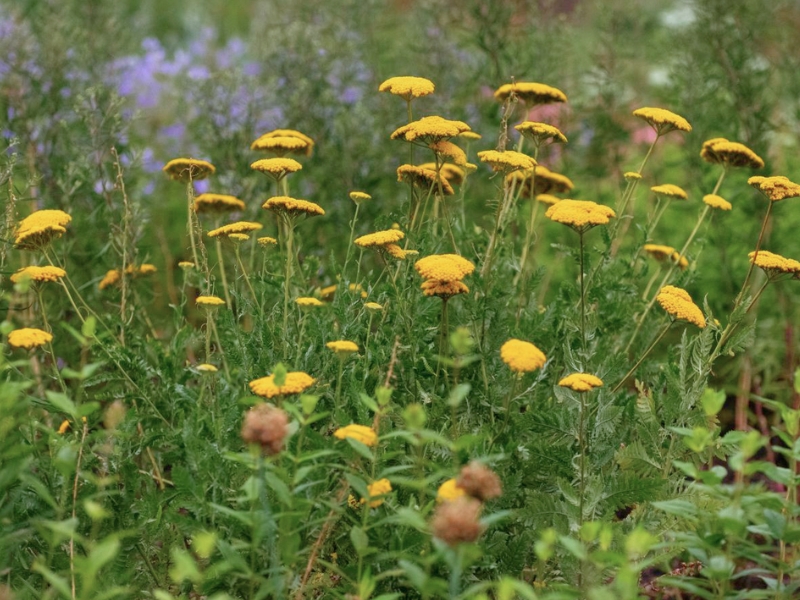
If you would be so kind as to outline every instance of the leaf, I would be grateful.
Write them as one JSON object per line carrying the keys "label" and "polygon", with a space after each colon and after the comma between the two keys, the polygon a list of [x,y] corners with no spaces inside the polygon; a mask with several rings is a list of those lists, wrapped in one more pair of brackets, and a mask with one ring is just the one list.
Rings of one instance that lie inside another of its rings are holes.
{"label": "leaf", "polygon": [[356,552],[359,556],[363,556],[367,554],[369,549],[369,540],[365,531],[360,526],[352,526],[350,533],[350,538]]}
{"label": "leaf", "polygon": [[49,403],[54,406],[57,410],[70,416],[76,421],[78,418],[78,412],[74,403],[63,393],[50,391],[46,391],[45,395]]}
{"label": "leaf", "polygon": [[468,383],[461,383],[454,388],[450,393],[447,402],[448,406],[453,407],[459,407],[471,390],[471,385]]}

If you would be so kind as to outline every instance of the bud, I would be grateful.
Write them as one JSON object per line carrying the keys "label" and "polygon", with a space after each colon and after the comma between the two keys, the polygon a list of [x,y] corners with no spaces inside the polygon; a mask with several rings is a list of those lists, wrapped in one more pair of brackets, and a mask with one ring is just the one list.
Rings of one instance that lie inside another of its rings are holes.
{"label": "bud", "polygon": [[451,501],[440,504],[435,511],[431,523],[431,528],[434,536],[449,545],[454,546],[464,542],[474,542],[480,536],[483,528],[479,522],[479,518],[482,505],[478,500],[468,497],[461,497]]}
{"label": "bud", "polygon": [[259,444],[265,454],[276,454],[282,451],[284,440],[288,432],[288,416],[284,411],[270,404],[263,403],[255,406],[248,411],[245,416],[241,434],[243,439],[246,443]]}
{"label": "bud", "polygon": [[476,461],[472,461],[469,465],[463,467],[457,480],[457,486],[465,490],[467,494],[481,501],[485,501],[502,496],[502,489],[499,477],[489,468]]}

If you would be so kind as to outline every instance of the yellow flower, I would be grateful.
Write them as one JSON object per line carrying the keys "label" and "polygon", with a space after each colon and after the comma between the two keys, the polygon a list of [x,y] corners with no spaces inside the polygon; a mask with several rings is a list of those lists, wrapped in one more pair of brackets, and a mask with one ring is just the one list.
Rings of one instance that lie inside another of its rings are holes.
{"label": "yellow flower", "polygon": [[212,309],[221,306],[225,305],[225,301],[217,296],[207,295],[202,295],[197,297],[195,301],[197,305],[201,306],[208,309]]}
{"label": "yellow flower", "polygon": [[353,243],[363,248],[378,246],[395,243],[403,239],[405,235],[401,230],[390,229],[365,235],[355,239]]}
{"label": "yellow flower", "polygon": [[627,180],[639,180],[643,179],[641,174],[637,172],[630,171],[624,173],[624,178]]}
{"label": "yellow flower", "polygon": [[57,431],[58,434],[62,435],[66,433],[70,426],[70,424],[69,420],[64,420],[60,425]]}
{"label": "yellow flower", "polygon": [[688,266],[688,261],[685,257],[680,255],[673,247],[665,245],[651,244],[645,244],[643,248],[650,255],[657,260],[663,260],[668,258],[672,262],[678,264],[680,269],[685,270]]}
{"label": "yellow flower", "polygon": [[686,200],[688,197],[686,191],[674,184],[662,184],[660,185],[652,186],[651,189],[655,194],[665,196],[672,198]]}
{"label": "yellow flower", "polygon": [[467,157],[464,151],[452,142],[445,140],[438,140],[428,145],[436,154],[458,166],[465,166],[467,163]]}
{"label": "yellow flower", "polygon": [[686,321],[696,325],[700,328],[705,328],[706,324],[704,316],[701,310],[692,300],[689,294],[684,289],[669,285],[662,288],[656,297],[657,301],[665,311],[676,319]]}
{"label": "yellow flower", "polygon": [[[334,285],[328,286],[320,290],[320,297],[324,300],[328,301],[332,300],[338,287],[335,283]],[[350,283],[347,289],[351,292],[359,292],[362,298],[366,298],[368,295],[367,293],[360,284]]]}
{"label": "yellow flower", "polygon": [[379,92],[387,92],[402,97],[407,101],[434,93],[435,87],[433,82],[425,78],[409,76],[399,76],[390,78],[381,83],[378,89]]}
{"label": "yellow flower", "polygon": [[251,238],[248,234],[240,233],[232,233],[227,236],[229,241],[236,243],[240,243],[245,242]]}
{"label": "yellow flower", "polygon": [[542,368],[547,360],[545,355],[533,344],[529,342],[512,338],[505,342],[501,347],[500,352],[501,358],[509,367],[514,373],[527,373]]}
{"label": "yellow flower", "polygon": [[214,238],[217,237],[227,237],[233,234],[243,233],[255,231],[262,229],[263,225],[255,222],[237,221],[239,222],[230,223],[210,231],[207,233],[208,237]]}
{"label": "yellow flower", "polygon": [[692,127],[686,119],[666,109],[650,107],[644,107],[633,111],[633,115],[643,119],[651,125],[655,130],[659,137],[674,130],[688,132],[692,131]]}
{"label": "yellow flower", "polygon": [[[314,141],[310,137],[298,131],[290,129],[276,129],[261,136],[251,144],[251,149],[256,150],[276,151],[281,145],[286,148],[291,147],[291,150],[286,149],[286,152],[301,153],[310,157],[313,151]],[[283,141],[278,144],[267,141],[274,138],[281,138]],[[293,142],[287,142],[286,138],[298,139],[302,146]]]}
{"label": "yellow flower", "polygon": [[148,275],[157,272],[157,268],[155,265],[148,263],[144,263],[137,266],[133,265],[129,265],[126,269],[126,273],[133,276],[139,276]]}
{"label": "yellow flower", "polygon": [[275,238],[267,236],[257,238],[257,243],[263,247],[267,247],[277,245],[277,241]]}
{"label": "yellow flower", "polygon": [[461,256],[453,254],[444,254],[440,255],[431,255],[418,260],[415,264],[415,268],[420,275],[425,279],[446,282],[459,281],[474,271],[475,267],[473,263]]}
{"label": "yellow flower", "polygon": [[411,251],[407,251],[402,248],[399,245],[392,243],[382,246],[382,250],[383,250],[387,253],[394,258],[398,260],[404,260]]}
{"label": "yellow flower", "polygon": [[525,121],[514,128],[525,137],[533,141],[537,147],[546,141],[553,143],[567,143],[567,137],[556,127],[545,123],[530,121]]}
{"label": "yellow flower", "polygon": [[214,373],[218,372],[217,367],[211,364],[206,363],[202,363],[195,366],[195,369],[201,372],[210,373]]}
{"label": "yellow flower", "polygon": [[[376,508],[383,504],[384,500],[382,496],[389,494],[393,489],[389,480],[385,478],[383,478],[372,483],[367,486],[370,500],[369,505],[370,508]],[[366,500],[362,498],[360,502],[362,504],[366,503]],[[377,498],[374,501],[373,498]]]}
{"label": "yellow flower", "polygon": [[454,191],[451,185],[445,177],[441,176],[437,177],[435,170],[412,165],[406,164],[398,167],[397,171],[398,181],[408,183],[427,190],[432,187],[438,193],[438,183],[441,184],[443,195],[453,195]]}
{"label": "yellow flower", "polygon": [[189,158],[178,158],[169,161],[162,169],[170,178],[177,181],[186,182],[201,180],[215,173],[216,169],[210,162]]}
{"label": "yellow flower", "polygon": [[359,205],[363,202],[372,199],[371,195],[364,192],[358,191],[351,191],[349,194],[350,199],[357,205]]}
{"label": "yellow flower", "polygon": [[424,281],[421,285],[424,296],[436,296],[446,300],[455,295],[470,293],[467,285],[460,281],[443,281],[432,279]]}
{"label": "yellow flower", "polygon": [[515,171],[520,171],[531,170],[538,164],[534,159],[522,153],[514,151],[504,151],[488,150],[477,153],[477,155],[481,161],[490,165],[494,171],[507,173]]}
{"label": "yellow flower", "polygon": [[724,138],[714,138],[704,142],[700,154],[701,158],[710,163],[721,164],[736,167],[747,167],[757,169],[764,168],[764,162],[758,155],[745,145],[737,142],[732,142]]}
{"label": "yellow flower", "polygon": [[186,270],[191,269],[195,267],[194,263],[190,261],[181,261],[177,263],[179,267]]}
{"label": "yellow flower", "polygon": [[97,287],[101,290],[103,290],[118,283],[121,277],[120,271],[116,269],[108,270],[103,278],[99,283]]}
{"label": "yellow flower", "polygon": [[44,247],[54,240],[60,238],[62,234],[66,232],[65,226],[70,223],[72,219],[70,215],[60,210],[40,210],[32,213],[21,221],[15,231],[15,247],[20,249],[33,250]]}
{"label": "yellow flower", "polygon": [[558,383],[559,386],[566,387],[578,392],[587,392],[597,387],[603,386],[603,381],[594,375],[585,373],[574,373],[561,379]]}
{"label": "yellow flower", "polygon": [[482,136],[476,132],[472,131],[466,131],[461,133],[456,137],[470,141],[481,140]]}
{"label": "yellow flower", "polygon": [[272,137],[263,137],[258,139],[251,144],[251,149],[270,152],[281,158],[287,153],[305,154],[309,145],[303,140],[299,138],[286,136],[274,136]]}
{"label": "yellow flower", "polygon": [[243,201],[233,196],[221,194],[209,193],[204,193],[195,197],[193,205],[195,212],[200,213],[216,213],[241,211],[245,209],[245,205]]}
{"label": "yellow flower", "polygon": [[364,304],[364,307],[368,310],[376,312],[381,311],[383,310],[383,306],[381,304],[374,302],[368,302]]}
{"label": "yellow flower", "polygon": [[277,181],[283,179],[287,174],[296,172],[302,169],[302,165],[292,158],[277,158],[261,159],[252,163],[251,168],[270,176]]}
{"label": "yellow flower", "polygon": [[549,194],[540,194],[535,197],[536,201],[540,202],[549,206],[561,201],[561,199],[553,195]]}
{"label": "yellow flower", "polygon": [[288,372],[282,386],[278,387],[274,381],[274,374],[250,382],[249,386],[252,392],[257,395],[268,398],[272,398],[281,395],[292,395],[301,393],[313,385],[316,380],[306,373],[301,371],[296,372]]}
{"label": "yellow flower", "polygon": [[750,262],[768,272],[781,273],[800,273],[800,264],[797,260],[791,259],[763,250],[759,250],[757,256],[755,252],[751,252],[748,254]]}
{"label": "yellow flower", "polygon": [[611,218],[616,216],[615,212],[610,208],[590,201],[568,200],[563,200],[547,208],[545,216],[552,220],[572,227],[580,231],[584,231],[594,226],[608,223]]}
{"label": "yellow flower", "polygon": [[298,306],[302,308],[320,307],[325,305],[319,299],[311,297],[298,297],[295,301]]}
{"label": "yellow flower", "polygon": [[795,183],[784,176],[775,176],[767,177],[755,176],[748,179],[748,184],[754,187],[766,195],[772,201],[779,201],[787,198],[791,198],[800,196],[800,184]]}
{"label": "yellow flower", "polygon": [[343,340],[336,341],[327,342],[326,347],[333,351],[333,352],[339,356],[345,357],[359,350],[358,345],[351,341]]}
{"label": "yellow flower", "polygon": [[19,270],[10,277],[11,282],[16,283],[27,279],[34,282],[55,282],[66,275],[66,271],[60,268],[53,266],[29,266]]}
{"label": "yellow flower", "polygon": [[533,174],[533,170],[527,171],[519,171],[513,172],[506,176],[506,185],[510,185],[513,182],[524,184],[521,196],[529,198],[535,195],[551,193],[565,193],[571,191],[574,187],[573,182],[567,177],[563,175],[552,171],[541,165],[537,165],[535,172],[535,178],[534,189],[531,191],[531,185],[534,179]]}
{"label": "yellow flower", "polygon": [[53,337],[51,333],[35,328],[24,328],[10,331],[7,337],[9,345],[15,348],[22,348],[31,349],[42,346],[52,341]]}
{"label": "yellow flower", "polygon": [[269,199],[261,206],[263,208],[291,216],[305,215],[312,216],[321,216],[325,214],[325,210],[317,204],[306,200],[297,199],[286,196],[277,196]]}
{"label": "yellow flower", "polygon": [[730,211],[732,208],[732,204],[720,196],[713,194],[708,194],[703,197],[703,202],[708,205],[714,208],[726,211]]}
{"label": "yellow flower", "polygon": [[[465,177],[467,169],[460,167],[450,163],[445,163],[440,165],[439,174],[445,181],[452,185],[460,185],[463,181]],[[425,169],[435,173],[436,169],[435,163],[430,162],[421,164],[417,167],[421,169]],[[469,167],[475,167],[469,163],[468,163]]]}
{"label": "yellow flower", "polygon": [[334,437],[340,440],[344,440],[346,438],[350,438],[362,443],[367,446],[375,446],[378,440],[377,435],[371,427],[356,424],[352,424],[345,427],[337,429],[334,433]]}
{"label": "yellow flower", "polygon": [[494,93],[494,97],[499,101],[504,102],[512,93],[529,106],[544,104],[567,102],[567,97],[561,90],[545,84],[532,82],[516,82],[509,84],[505,84],[499,87]]}
{"label": "yellow flower", "polygon": [[439,140],[448,139],[456,136],[471,129],[467,124],[461,121],[451,120],[445,119],[439,116],[429,116],[400,127],[391,134],[391,140],[402,139],[408,142],[412,142],[418,140],[430,143]]}
{"label": "yellow flower", "polygon": [[456,478],[452,478],[447,480],[438,487],[436,498],[437,503],[440,503],[454,500],[466,494],[465,490],[459,487],[458,487]]}

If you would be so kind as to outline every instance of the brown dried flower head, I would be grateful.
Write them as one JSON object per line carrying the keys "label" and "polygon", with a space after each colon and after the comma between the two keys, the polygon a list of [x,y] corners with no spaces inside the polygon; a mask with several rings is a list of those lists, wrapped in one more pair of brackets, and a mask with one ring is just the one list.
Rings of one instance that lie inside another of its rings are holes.
{"label": "brown dried flower head", "polygon": [[431,523],[431,529],[434,536],[452,547],[462,543],[476,541],[482,532],[483,528],[479,521],[480,512],[482,507],[481,502],[471,497],[463,496],[452,501],[442,503],[436,508]]}
{"label": "brown dried flower head", "polygon": [[281,451],[288,431],[288,416],[284,411],[270,404],[263,403],[255,406],[246,413],[241,431],[242,439],[247,443],[259,444],[265,454],[275,455]]}
{"label": "brown dried flower head", "polygon": [[466,491],[467,494],[484,502],[502,496],[502,488],[500,480],[496,473],[481,463],[476,461],[472,461],[461,469],[457,482],[457,486]]}

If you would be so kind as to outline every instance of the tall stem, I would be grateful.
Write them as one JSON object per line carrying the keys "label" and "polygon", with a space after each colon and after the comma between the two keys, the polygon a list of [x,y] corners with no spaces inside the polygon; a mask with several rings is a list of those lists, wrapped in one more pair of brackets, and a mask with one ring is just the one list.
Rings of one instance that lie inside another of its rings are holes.
{"label": "tall stem", "polygon": [[237,241],[235,247],[234,246],[235,255],[238,265],[242,272],[242,275],[251,294],[256,307],[260,312],[260,306],[258,298],[250,280],[248,273],[242,260],[240,254],[240,249]]}
{"label": "tall stem", "polygon": [[289,301],[292,272],[293,233],[293,223],[290,217],[283,218],[285,232],[286,260],[284,290],[284,305],[282,342],[284,347],[282,353],[285,357],[288,334]]}
{"label": "tall stem", "polygon": [[668,331],[674,321],[670,320],[668,324],[645,351],[636,363],[626,374],[614,388],[612,394],[617,392],[620,388],[642,363],[649,354]]}
{"label": "tall stem", "polygon": [[767,211],[763,220],[756,247],[755,252],[742,287],[735,301],[734,309],[737,307],[745,293],[757,259],[759,251],[760,251],[767,225],[772,210],[773,202],[770,199]]}
{"label": "tall stem", "polygon": [[586,326],[585,321],[586,317],[585,302],[585,289],[584,266],[584,230],[579,230],[580,248],[580,298],[581,320],[581,343],[583,354],[582,360],[585,360],[586,356]]}
{"label": "tall stem", "polygon": [[[229,310],[232,310],[232,303],[230,295],[222,249],[221,245],[220,236],[215,237],[215,246],[218,259],[222,283],[227,306]],[[219,227],[220,222],[218,218],[215,227]]]}
{"label": "tall stem", "polygon": [[198,258],[197,246],[195,241],[194,212],[193,204],[194,198],[194,193],[192,180],[190,179],[187,183],[187,224],[193,259],[198,270],[202,269],[202,266]]}

